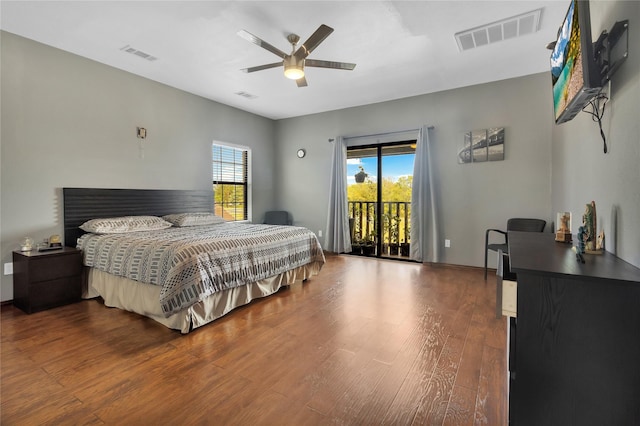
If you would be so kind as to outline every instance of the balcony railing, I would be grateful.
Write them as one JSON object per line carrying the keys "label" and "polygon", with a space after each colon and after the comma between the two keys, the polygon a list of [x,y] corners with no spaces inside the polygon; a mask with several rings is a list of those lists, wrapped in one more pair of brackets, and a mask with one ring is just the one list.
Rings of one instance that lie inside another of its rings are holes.
{"label": "balcony railing", "polygon": [[[357,254],[389,256],[398,257],[409,257],[410,233],[410,221],[411,209],[410,202],[393,202],[383,201],[380,205],[382,210],[379,216],[378,211],[378,202],[372,201],[348,201],[353,253]],[[380,220],[380,230],[378,226],[378,220]]]}

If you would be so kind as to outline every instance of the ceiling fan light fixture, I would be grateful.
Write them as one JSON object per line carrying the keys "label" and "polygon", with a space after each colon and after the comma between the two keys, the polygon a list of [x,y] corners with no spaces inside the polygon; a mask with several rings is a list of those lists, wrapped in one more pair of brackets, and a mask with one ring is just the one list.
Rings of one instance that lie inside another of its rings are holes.
{"label": "ceiling fan light fixture", "polygon": [[304,77],[304,71],[302,67],[296,66],[285,67],[285,69],[284,74],[286,78],[294,80],[297,80],[303,77]]}
{"label": "ceiling fan light fixture", "polygon": [[287,79],[297,80],[304,77],[304,59],[300,60],[301,61],[296,60],[296,57],[292,55],[284,60],[284,74]]}

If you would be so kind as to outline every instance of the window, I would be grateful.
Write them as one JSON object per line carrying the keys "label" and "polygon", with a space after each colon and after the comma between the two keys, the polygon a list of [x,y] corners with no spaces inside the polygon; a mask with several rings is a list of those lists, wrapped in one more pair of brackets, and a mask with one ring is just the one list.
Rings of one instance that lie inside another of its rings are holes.
{"label": "window", "polygon": [[249,150],[245,148],[233,147],[214,143],[212,146],[212,161],[214,201],[215,213],[229,221],[248,220],[248,168]]}

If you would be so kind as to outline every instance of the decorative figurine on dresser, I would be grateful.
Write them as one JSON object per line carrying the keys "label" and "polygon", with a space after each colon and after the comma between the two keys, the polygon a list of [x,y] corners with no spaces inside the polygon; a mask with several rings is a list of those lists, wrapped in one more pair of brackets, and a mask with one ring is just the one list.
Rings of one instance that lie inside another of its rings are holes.
{"label": "decorative figurine on dresser", "polygon": [[578,229],[576,250],[578,254],[584,254],[585,252],[585,245],[586,235],[585,226],[581,225]]}
{"label": "decorative figurine on dresser", "polygon": [[572,243],[571,224],[571,212],[564,212],[562,213],[558,213],[557,216],[558,230],[557,228],[556,234],[555,241],[567,243]]}
{"label": "decorative figurine on dresser", "polygon": [[601,251],[605,249],[605,239],[604,230],[601,230],[601,231],[598,235],[596,243],[596,249],[597,251]]}
{"label": "decorative figurine on dresser", "polygon": [[602,243],[604,240],[604,230],[598,236],[597,229],[597,218],[595,200],[590,203],[586,204],[586,208],[583,216],[582,235],[581,237],[579,229],[579,249],[582,249],[581,253],[594,254],[602,254]]}

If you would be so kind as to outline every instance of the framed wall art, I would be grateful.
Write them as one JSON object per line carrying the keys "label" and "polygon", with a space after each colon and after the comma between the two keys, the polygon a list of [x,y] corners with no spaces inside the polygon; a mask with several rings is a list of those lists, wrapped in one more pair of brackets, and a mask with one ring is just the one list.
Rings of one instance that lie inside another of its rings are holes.
{"label": "framed wall art", "polygon": [[465,133],[462,146],[458,152],[458,163],[462,164],[492,161],[499,161],[504,160],[504,127],[492,128],[470,131]]}

